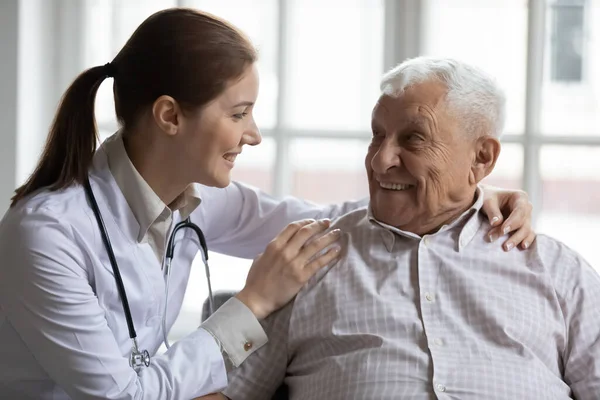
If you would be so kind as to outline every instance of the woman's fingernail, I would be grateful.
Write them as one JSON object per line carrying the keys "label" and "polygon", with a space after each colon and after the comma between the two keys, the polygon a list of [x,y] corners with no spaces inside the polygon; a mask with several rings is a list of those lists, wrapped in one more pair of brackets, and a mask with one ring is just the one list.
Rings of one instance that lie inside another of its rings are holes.
{"label": "woman's fingernail", "polygon": [[509,251],[514,247],[513,243],[510,242],[506,244],[505,247],[507,251]]}
{"label": "woman's fingernail", "polygon": [[527,249],[529,246],[529,244],[526,240],[522,245],[524,249]]}
{"label": "woman's fingernail", "polygon": [[495,216],[496,217],[493,217],[491,221],[491,225],[494,225],[500,220],[499,217]]}
{"label": "woman's fingernail", "polygon": [[510,232],[511,230],[511,229],[510,225],[508,225],[503,229],[503,233],[506,234]]}
{"label": "woman's fingernail", "polygon": [[339,236],[341,234],[341,230],[339,229],[335,229],[331,232],[336,236]]}
{"label": "woman's fingernail", "polygon": [[494,242],[497,238],[498,237],[494,234],[490,234],[489,237],[490,242]]}

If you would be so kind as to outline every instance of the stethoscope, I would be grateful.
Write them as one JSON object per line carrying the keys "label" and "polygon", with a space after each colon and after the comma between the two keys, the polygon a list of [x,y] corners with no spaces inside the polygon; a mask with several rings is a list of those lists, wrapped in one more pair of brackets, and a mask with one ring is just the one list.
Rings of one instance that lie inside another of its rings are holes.
{"label": "stethoscope", "polygon": [[[144,366],[149,366],[151,359],[149,352],[146,350],[140,350],[137,341],[137,336],[133,322],[124,286],[118,266],[103,219],[94,195],[88,177],[84,183],[84,188],[97,222],[113,271],[118,291],[124,311],[130,336],[133,346],[129,360],[130,366],[136,370]],[[170,347],[167,337],[166,321],[169,281],[175,245],[174,239],[177,232],[182,229],[189,228],[193,230],[197,234],[203,254],[203,258],[208,285],[209,299],[209,308],[211,315],[214,310],[214,302],[210,278],[210,272],[208,262],[208,250],[205,238],[201,229],[188,218],[176,224],[168,240],[167,245],[164,270],[165,276],[165,302],[162,322],[163,340],[167,349]]]}

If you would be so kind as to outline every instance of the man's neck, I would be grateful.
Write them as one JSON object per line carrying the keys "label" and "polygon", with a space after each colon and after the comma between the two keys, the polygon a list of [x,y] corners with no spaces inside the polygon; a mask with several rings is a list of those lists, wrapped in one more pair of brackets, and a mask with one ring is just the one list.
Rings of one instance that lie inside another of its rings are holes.
{"label": "man's neck", "polygon": [[452,224],[454,222],[477,201],[478,191],[476,189],[472,197],[467,197],[461,201],[455,201],[449,206],[444,207],[443,211],[437,211],[432,218],[415,220],[404,226],[397,227],[398,229],[409,232],[412,232],[420,236],[437,232],[443,226]]}

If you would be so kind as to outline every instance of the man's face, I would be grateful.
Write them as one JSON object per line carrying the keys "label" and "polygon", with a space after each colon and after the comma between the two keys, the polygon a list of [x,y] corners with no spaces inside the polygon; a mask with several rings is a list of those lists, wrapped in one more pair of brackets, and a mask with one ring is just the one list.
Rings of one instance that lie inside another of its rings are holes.
{"label": "man's face", "polygon": [[474,146],[475,141],[461,131],[461,123],[448,111],[445,99],[447,90],[444,84],[434,81],[428,81],[411,86],[397,97],[381,95],[373,111],[372,118],[373,137],[365,161],[369,183],[371,207],[375,217],[380,221],[407,231],[422,234],[429,232],[456,216],[456,212],[471,205],[476,183],[471,179],[471,166],[475,157]]}

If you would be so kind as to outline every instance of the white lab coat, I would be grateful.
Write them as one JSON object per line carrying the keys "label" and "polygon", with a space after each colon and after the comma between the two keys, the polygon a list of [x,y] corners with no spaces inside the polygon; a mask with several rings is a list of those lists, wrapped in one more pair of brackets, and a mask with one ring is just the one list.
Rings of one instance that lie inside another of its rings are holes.
{"label": "white lab coat", "polygon": [[[186,399],[220,390],[226,385],[226,374],[222,357],[214,339],[202,328],[174,344],[164,355],[154,355],[161,344],[161,318],[165,299],[163,271],[148,243],[137,243],[139,226],[109,170],[104,152],[102,148],[95,155],[90,180],[108,231],[123,279],[141,349],[146,349],[153,355],[151,365],[137,373],[127,363],[132,346],[110,263],[93,214],[80,185],[58,192],[40,192],[8,211],[0,225],[0,399]],[[234,182],[226,189],[201,187],[202,203],[190,217],[204,231],[210,250],[239,257],[254,258],[291,221],[306,218],[335,217],[366,202],[347,203],[339,207],[323,207],[293,198],[278,201],[259,191]],[[180,310],[192,262],[200,247],[192,230],[186,230],[177,242],[170,283],[167,328],[171,327]],[[181,219],[176,211],[173,225]]]}

